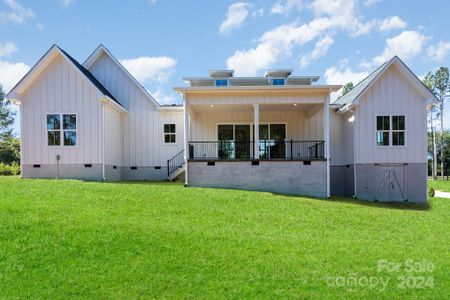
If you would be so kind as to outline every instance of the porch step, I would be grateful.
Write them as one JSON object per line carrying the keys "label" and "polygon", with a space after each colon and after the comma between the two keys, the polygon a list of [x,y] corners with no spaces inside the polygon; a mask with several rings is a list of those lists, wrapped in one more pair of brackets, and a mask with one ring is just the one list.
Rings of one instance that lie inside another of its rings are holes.
{"label": "porch step", "polygon": [[184,176],[185,169],[185,165],[183,165],[179,167],[178,166],[177,170],[176,170],[170,174],[171,175],[167,177],[167,181],[174,182],[174,181],[178,181],[183,174]]}

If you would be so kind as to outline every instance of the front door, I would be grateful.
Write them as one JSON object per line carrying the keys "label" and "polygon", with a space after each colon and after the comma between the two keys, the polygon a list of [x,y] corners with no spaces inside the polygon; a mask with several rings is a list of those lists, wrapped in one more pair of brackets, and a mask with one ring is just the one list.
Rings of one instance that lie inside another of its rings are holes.
{"label": "front door", "polygon": [[250,138],[250,125],[235,125],[235,157],[238,159],[246,159],[250,158],[250,151],[251,147]]}

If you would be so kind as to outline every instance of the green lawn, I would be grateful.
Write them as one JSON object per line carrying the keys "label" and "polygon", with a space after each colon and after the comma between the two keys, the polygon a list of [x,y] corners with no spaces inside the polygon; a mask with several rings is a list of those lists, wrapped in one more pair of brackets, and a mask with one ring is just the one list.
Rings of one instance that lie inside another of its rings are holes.
{"label": "green lawn", "polygon": [[437,180],[433,181],[429,180],[428,185],[429,188],[433,188],[436,190],[444,191],[446,192],[450,192],[450,180],[446,180],[442,181],[443,180]]}
{"label": "green lawn", "polygon": [[[170,183],[98,183],[56,180],[22,180],[11,177],[0,177],[0,298],[243,298],[332,298],[347,299],[444,298],[450,295],[449,231],[450,200],[432,198],[429,209],[370,204],[337,198],[330,201],[254,192],[192,188]],[[380,260],[401,264],[399,271],[376,270]],[[411,273],[405,270],[409,259],[426,267]],[[389,281],[385,290],[372,279]],[[404,275],[410,284],[401,286]],[[347,279],[358,279],[357,286]],[[366,280],[371,280],[373,286],[369,286]]]}

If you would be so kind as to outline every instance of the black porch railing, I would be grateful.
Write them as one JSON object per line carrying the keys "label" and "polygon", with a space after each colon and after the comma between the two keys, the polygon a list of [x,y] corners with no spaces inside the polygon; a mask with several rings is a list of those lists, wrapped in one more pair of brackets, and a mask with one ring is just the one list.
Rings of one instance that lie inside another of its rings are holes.
{"label": "black porch railing", "polygon": [[184,164],[185,163],[184,156],[184,150],[182,150],[173,157],[167,161],[168,177],[173,173],[179,168],[181,168]]}
{"label": "black porch railing", "polygon": [[[264,160],[303,160],[324,159],[324,141],[319,140],[311,141],[297,141],[289,140],[285,141],[265,140],[260,140],[259,145],[259,159]],[[220,141],[193,141],[189,142],[189,160],[236,160],[255,159],[254,142],[250,141],[246,142],[226,140]]]}

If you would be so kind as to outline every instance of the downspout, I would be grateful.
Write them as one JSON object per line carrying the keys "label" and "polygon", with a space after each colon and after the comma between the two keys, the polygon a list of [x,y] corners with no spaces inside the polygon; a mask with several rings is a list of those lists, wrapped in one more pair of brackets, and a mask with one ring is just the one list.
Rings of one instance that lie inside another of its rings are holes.
{"label": "downspout", "polygon": [[188,185],[188,173],[189,145],[189,121],[188,106],[186,96],[184,92],[183,94],[183,111],[184,131],[184,150],[185,170],[185,187],[189,186]]}
{"label": "downspout", "polygon": [[353,139],[352,137],[353,156],[353,166],[354,186],[354,193],[353,198],[356,199],[357,197],[357,182],[356,173],[357,175],[356,168],[356,139],[355,141],[356,133],[356,127],[357,123],[356,110],[353,111],[354,120],[353,124],[352,133]]}
{"label": "downspout", "polygon": [[24,122],[23,113],[23,105],[21,105],[21,100],[17,101],[13,104],[19,105],[20,126],[20,178],[23,178],[23,165],[24,161],[23,157],[24,153],[23,151],[24,147],[23,142],[24,144],[24,138],[23,140],[24,135],[23,133],[24,129],[23,122]]}
{"label": "downspout", "polygon": [[105,181],[106,181],[105,170],[105,106],[108,102],[110,100],[104,99],[102,101],[102,180]]}
{"label": "downspout", "polygon": [[329,117],[329,108],[330,96],[331,90],[330,90],[327,96],[326,101],[324,105],[324,123],[325,131],[324,129],[325,137],[324,135],[325,145],[326,169],[326,190],[327,198],[330,198],[331,194],[330,181],[330,137],[329,130],[330,126]]}

